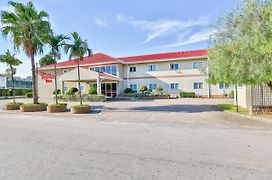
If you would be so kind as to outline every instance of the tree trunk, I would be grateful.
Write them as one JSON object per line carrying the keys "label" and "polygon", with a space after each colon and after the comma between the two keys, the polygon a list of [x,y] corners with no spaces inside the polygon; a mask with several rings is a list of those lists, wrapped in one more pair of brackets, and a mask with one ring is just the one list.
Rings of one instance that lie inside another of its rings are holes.
{"label": "tree trunk", "polygon": [[11,66],[10,65],[11,73],[12,87],[13,101],[15,103],[16,103],[15,98],[15,89],[14,80],[14,76],[13,67]]}
{"label": "tree trunk", "polygon": [[266,85],[272,90],[272,82],[270,82]]}
{"label": "tree trunk", "polygon": [[81,92],[81,88],[80,88],[81,86],[80,79],[81,81],[80,76],[79,61],[81,60],[78,60],[77,70],[78,72],[78,86],[80,101],[80,105],[82,105],[82,99]]}
{"label": "tree trunk", "polygon": [[35,65],[35,60],[34,55],[35,54],[31,55],[31,59],[32,73],[32,84],[33,82],[32,86],[33,102],[35,104],[39,103],[38,102],[38,98],[37,87],[36,70]]}
{"label": "tree trunk", "polygon": [[58,99],[57,86],[57,76],[56,63],[56,58],[54,55],[54,73],[55,77],[54,75],[55,81],[55,101],[57,105],[58,103]]}

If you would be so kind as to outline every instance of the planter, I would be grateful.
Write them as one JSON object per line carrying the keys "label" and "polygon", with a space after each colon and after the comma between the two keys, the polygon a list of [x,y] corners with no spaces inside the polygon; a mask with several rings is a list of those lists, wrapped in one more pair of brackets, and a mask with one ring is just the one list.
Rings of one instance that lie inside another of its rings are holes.
{"label": "planter", "polygon": [[6,105],[5,105],[4,109],[7,110],[19,110],[20,108],[20,104],[8,104]]}
{"label": "planter", "polygon": [[74,114],[84,114],[91,113],[91,106],[89,105],[85,105],[81,106],[77,105],[76,106],[72,106],[71,109],[71,113]]}
{"label": "planter", "polygon": [[25,104],[20,106],[20,111],[23,112],[31,112],[46,111],[47,109],[47,104]]}
{"label": "planter", "polygon": [[51,105],[47,106],[47,112],[50,113],[51,113],[66,112],[67,110],[67,104],[60,104],[56,105]]}

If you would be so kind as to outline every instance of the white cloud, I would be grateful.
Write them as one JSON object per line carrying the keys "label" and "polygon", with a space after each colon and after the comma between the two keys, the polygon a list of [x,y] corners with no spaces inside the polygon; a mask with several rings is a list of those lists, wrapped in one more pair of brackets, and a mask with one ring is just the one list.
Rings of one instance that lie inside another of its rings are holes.
{"label": "white cloud", "polygon": [[144,41],[139,44],[142,44],[147,43],[157,38],[167,36],[171,34],[186,31],[184,32],[188,31],[188,28],[191,28],[195,26],[208,26],[208,17],[201,17],[197,19],[193,20],[184,21],[167,19],[161,19],[153,21],[140,20],[136,20],[136,19],[130,16],[126,16],[120,14],[116,16],[116,20],[120,22],[123,22],[133,26],[147,33],[147,37]]}
{"label": "white cloud", "polygon": [[103,19],[96,17],[94,20],[97,25],[100,26],[107,26],[107,22]]}
{"label": "white cloud", "polygon": [[158,47],[161,48],[169,48],[178,47],[190,44],[193,44],[198,42],[202,42],[208,40],[209,40],[210,36],[216,31],[213,29],[209,29],[207,30],[202,31],[198,32],[197,32],[193,34],[188,38],[184,40],[179,40],[175,43],[170,44]]}

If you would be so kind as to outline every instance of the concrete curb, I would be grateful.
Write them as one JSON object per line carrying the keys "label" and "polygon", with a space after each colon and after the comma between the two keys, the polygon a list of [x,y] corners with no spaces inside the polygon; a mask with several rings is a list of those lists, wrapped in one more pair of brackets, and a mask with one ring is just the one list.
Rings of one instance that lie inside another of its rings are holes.
{"label": "concrete curb", "polygon": [[248,118],[256,121],[260,121],[268,123],[271,123],[272,125],[272,118],[268,118],[257,116],[245,115],[230,111],[226,110],[221,110],[224,112],[237,116]]}

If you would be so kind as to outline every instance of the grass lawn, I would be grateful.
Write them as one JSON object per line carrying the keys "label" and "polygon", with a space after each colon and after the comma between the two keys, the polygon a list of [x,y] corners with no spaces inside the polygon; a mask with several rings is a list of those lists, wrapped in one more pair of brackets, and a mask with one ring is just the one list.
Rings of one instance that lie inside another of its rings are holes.
{"label": "grass lawn", "polygon": [[[236,106],[233,104],[220,104],[218,105],[221,110],[227,111],[236,112]],[[245,115],[249,115],[249,110],[245,108],[243,108],[239,106],[238,109],[238,113]]]}

